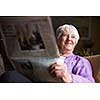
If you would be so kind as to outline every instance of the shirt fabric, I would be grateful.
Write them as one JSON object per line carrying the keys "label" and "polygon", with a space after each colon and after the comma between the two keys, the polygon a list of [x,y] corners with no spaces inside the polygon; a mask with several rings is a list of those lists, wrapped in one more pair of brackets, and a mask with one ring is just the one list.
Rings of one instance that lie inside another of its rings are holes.
{"label": "shirt fabric", "polygon": [[74,55],[67,57],[64,59],[64,63],[66,64],[68,70],[72,77],[72,82],[75,83],[95,83],[95,81],[92,75],[92,70],[91,65],[89,61],[83,57],[76,55],[72,54]]}

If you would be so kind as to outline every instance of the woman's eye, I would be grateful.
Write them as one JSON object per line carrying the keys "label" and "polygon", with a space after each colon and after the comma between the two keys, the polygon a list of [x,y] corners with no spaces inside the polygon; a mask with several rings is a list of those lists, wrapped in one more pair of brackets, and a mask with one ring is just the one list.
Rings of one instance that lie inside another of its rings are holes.
{"label": "woman's eye", "polygon": [[71,36],[71,38],[75,38],[75,36]]}
{"label": "woman's eye", "polygon": [[68,36],[65,34],[61,35],[64,36]]}

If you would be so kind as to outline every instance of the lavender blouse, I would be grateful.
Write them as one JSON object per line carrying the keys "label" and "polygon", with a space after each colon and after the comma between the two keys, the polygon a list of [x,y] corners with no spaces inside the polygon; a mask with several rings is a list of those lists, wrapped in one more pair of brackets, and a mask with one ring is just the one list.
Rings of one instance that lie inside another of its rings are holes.
{"label": "lavender blouse", "polygon": [[69,72],[72,76],[72,79],[73,83],[95,83],[95,81],[92,75],[92,71],[91,66],[88,60],[83,57],[81,57],[77,55],[71,55],[73,56],[66,57],[64,61],[64,62],[67,66],[67,68]]}

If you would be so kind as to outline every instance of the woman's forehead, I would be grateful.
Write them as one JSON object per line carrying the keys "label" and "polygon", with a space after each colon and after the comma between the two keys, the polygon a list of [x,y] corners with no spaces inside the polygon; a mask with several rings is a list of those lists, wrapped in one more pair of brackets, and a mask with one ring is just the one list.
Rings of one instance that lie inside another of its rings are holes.
{"label": "woman's forehead", "polygon": [[67,34],[71,35],[75,35],[75,33],[71,31],[64,31],[63,34],[65,35],[69,35]]}

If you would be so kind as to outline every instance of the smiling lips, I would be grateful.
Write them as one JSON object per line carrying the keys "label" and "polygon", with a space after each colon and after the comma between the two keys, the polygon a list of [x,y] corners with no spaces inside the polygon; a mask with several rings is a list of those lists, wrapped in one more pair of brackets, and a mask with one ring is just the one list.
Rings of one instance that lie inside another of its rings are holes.
{"label": "smiling lips", "polygon": [[72,44],[72,42],[71,41],[67,41],[67,42],[64,43],[66,44]]}

